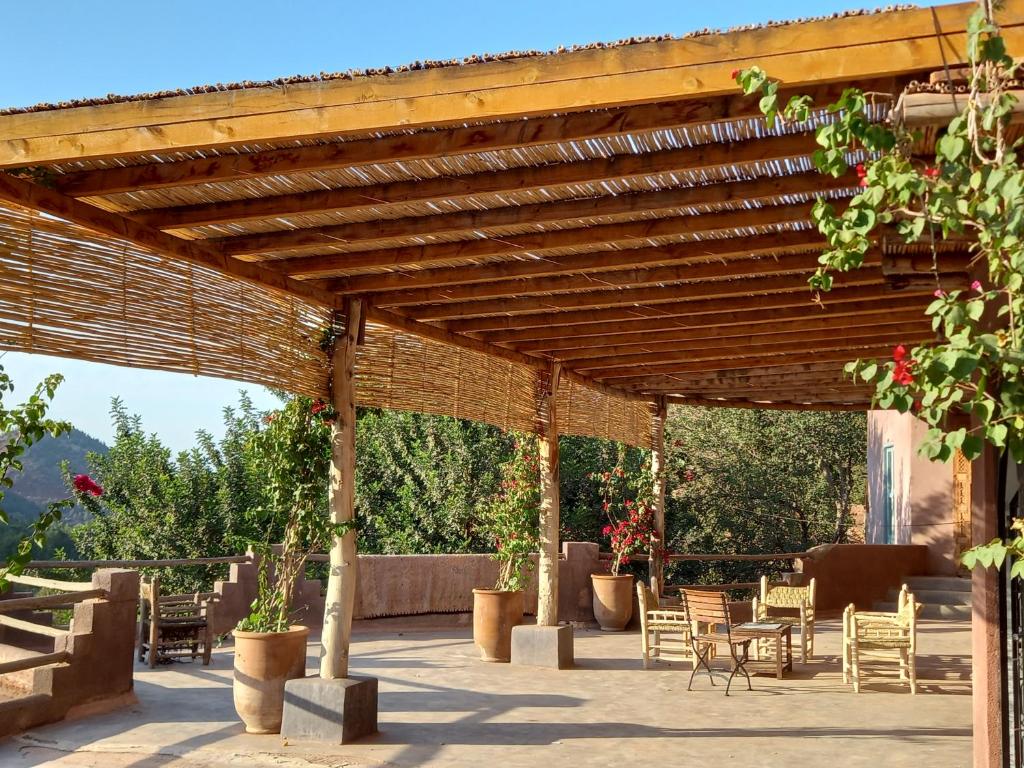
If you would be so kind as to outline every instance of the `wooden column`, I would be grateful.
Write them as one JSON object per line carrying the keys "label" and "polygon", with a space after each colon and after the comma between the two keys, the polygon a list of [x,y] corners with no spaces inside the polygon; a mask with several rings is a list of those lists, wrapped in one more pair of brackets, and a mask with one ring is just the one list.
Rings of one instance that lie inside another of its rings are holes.
{"label": "wooden column", "polygon": [[540,541],[538,572],[538,599],[537,622],[538,626],[558,626],[558,570],[560,515],[559,504],[559,450],[556,400],[561,372],[561,364],[554,361],[548,374],[541,373],[541,391],[539,397],[542,412],[546,410],[546,418],[541,419],[542,427],[539,431],[539,467],[541,496],[539,529]]}
{"label": "wooden column", "polygon": [[664,590],[664,565],[661,551],[665,546],[665,471],[664,432],[667,415],[667,399],[661,395],[654,405],[652,424],[652,450],[651,467],[654,486],[653,493],[655,524],[659,541],[659,549],[650,560],[649,578],[658,580],[659,590]]}
{"label": "wooden column", "polygon": [[[994,568],[976,567],[971,573],[972,587],[972,682],[973,726],[973,765],[977,768],[1000,768],[1003,764],[1003,716],[1002,681],[1005,670],[1001,663],[1002,651],[1000,610],[1000,573]],[[975,542],[987,542],[1000,535],[998,488],[999,456],[993,447],[986,445],[982,455],[973,462],[971,481],[972,536]]]}
{"label": "wooden column", "polygon": [[[330,475],[329,503],[331,520],[334,524],[351,522],[354,516],[355,440],[356,417],[353,382],[355,357],[362,317],[362,304],[360,300],[352,300],[347,307],[344,335],[336,339],[332,353],[332,402],[337,414],[331,437],[332,464]],[[356,532],[351,528],[343,536],[335,537],[330,553],[330,569],[325,601],[325,613],[322,632],[321,679],[335,679],[348,677],[349,646],[355,599],[356,575]]]}

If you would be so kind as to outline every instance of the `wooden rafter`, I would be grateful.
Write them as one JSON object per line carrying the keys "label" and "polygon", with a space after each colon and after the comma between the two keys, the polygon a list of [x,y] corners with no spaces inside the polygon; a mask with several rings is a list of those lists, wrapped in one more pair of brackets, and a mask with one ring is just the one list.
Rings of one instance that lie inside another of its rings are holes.
{"label": "wooden rafter", "polygon": [[805,195],[845,188],[852,184],[848,176],[836,179],[813,172],[679,188],[570,199],[552,202],[463,211],[285,230],[249,235],[210,238],[212,243],[229,255],[251,255],[281,251],[311,250],[340,245],[367,244],[398,237],[420,237],[434,235],[458,235],[467,238],[478,232],[500,232],[509,227],[570,222],[585,219],[665,212],[680,208],[698,206],[719,206],[744,202],[759,202],[789,195]]}

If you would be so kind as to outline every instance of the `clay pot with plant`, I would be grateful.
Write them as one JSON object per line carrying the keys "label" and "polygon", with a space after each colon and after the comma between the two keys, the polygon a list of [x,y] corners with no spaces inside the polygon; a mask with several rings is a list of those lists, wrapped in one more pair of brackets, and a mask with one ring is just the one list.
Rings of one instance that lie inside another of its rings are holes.
{"label": "clay pot with plant", "polygon": [[610,573],[592,575],[594,617],[603,631],[623,631],[633,616],[633,575],[621,572],[622,567],[630,563],[631,556],[643,553],[652,555],[659,545],[652,501],[650,497],[654,485],[648,464],[634,477],[626,474],[621,462],[611,471],[592,473],[588,477],[600,485],[602,500],[602,510],[608,521],[601,532],[609,538],[612,554]]}
{"label": "clay pot with plant", "polygon": [[539,458],[536,437],[516,436],[514,457],[501,466],[501,480],[498,492],[488,500],[481,511],[484,531],[495,543],[496,550],[493,556],[500,568],[494,588],[474,588],[473,627],[474,642],[485,662],[509,662],[511,658],[511,636],[513,627],[522,623],[524,612],[524,592],[533,563],[531,557],[537,550],[539,538]]}
{"label": "clay pot with plant", "polygon": [[[281,727],[285,681],[304,676],[308,628],[292,622],[292,597],[310,552],[325,548],[336,533],[326,510],[330,455],[330,427],[335,416],[327,404],[303,397],[295,397],[279,410],[266,414],[264,427],[253,436],[253,446],[258,468],[266,479],[263,502],[251,512],[254,529],[264,531],[267,538],[250,544],[259,557],[258,591],[248,616],[242,619],[233,632],[235,643],[233,695],[236,711],[250,733],[278,733]],[[282,546],[271,547],[272,538],[281,536]]]}

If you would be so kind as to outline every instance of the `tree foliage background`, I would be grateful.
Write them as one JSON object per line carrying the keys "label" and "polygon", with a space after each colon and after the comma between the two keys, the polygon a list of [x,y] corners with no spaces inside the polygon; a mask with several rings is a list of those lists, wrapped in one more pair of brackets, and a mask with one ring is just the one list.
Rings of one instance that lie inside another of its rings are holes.
{"label": "tree foliage background", "polygon": [[[864,502],[866,423],[864,414],[672,408],[667,428],[667,545],[675,552],[776,552],[801,550],[818,543],[850,541],[851,506]],[[225,409],[223,438],[200,432],[192,449],[175,455],[116,399],[111,406],[116,438],[108,453],[89,455],[90,471],[106,492],[91,504],[91,520],[70,530],[80,557],[94,559],[189,558],[243,553],[251,541],[265,540],[267,531],[255,530],[247,510],[261,504],[264,485],[255,468],[251,436],[264,427],[263,416],[243,393],[237,406]],[[492,548],[480,523],[480,509],[498,488],[501,464],[512,457],[514,438],[491,426],[443,417],[361,408],[357,424],[357,511],[360,551],[385,554],[483,552]],[[587,475],[608,470],[621,461],[627,471],[640,469],[644,451],[592,438],[565,436],[560,439],[562,540],[603,541],[599,489]],[[670,578],[681,582],[753,580],[762,564],[681,563],[672,567]],[[226,574],[226,567],[170,568],[161,574],[169,591],[201,590]]]}

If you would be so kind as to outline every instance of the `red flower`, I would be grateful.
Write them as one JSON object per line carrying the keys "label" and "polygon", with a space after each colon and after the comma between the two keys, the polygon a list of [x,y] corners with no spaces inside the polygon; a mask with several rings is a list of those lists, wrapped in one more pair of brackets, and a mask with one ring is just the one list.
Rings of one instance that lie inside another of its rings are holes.
{"label": "red flower", "polygon": [[858,177],[862,179],[866,177],[866,169],[864,163],[858,163],[855,168],[856,173]]}
{"label": "red flower", "polygon": [[904,345],[900,344],[895,347],[893,351],[893,360],[896,362],[900,362],[905,360],[907,355],[907,351]]}
{"label": "red flower", "polygon": [[897,384],[904,386],[910,386],[914,381],[914,377],[911,368],[913,361],[907,361],[901,360],[895,363],[893,371],[893,381]]}
{"label": "red flower", "polygon": [[741,72],[741,70],[737,68],[738,69],[733,69],[730,74],[730,78],[734,80],[736,80]]}
{"label": "red flower", "polygon": [[612,529],[611,525],[605,525],[602,530],[602,534],[606,536],[611,534],[612,530]]}
{"label": "red flower", "polygon": [[945,298],[947,295],[945,291],[941,289],[936,289],[932,295],[936,298]]}
{"label": "red flower", "polygon": [[974,280],[969,288],[974,291],[980,293],[984,292],[983,286],[979,280]]}
{"label": "red flower", "polygon": [[940,176],[940,171],[938,168],[929,166],[924,169],[923,174],[925,177],[932,178],[936,178]]}
{"label": "red flower", "polygon": [[686,481],[690,481],[694,480],[695,476],[695,474],[692,470],[688,469],[685,473],[685,479]]}
{"label": "red flower", "polygon": [[78,474],[73,479],[73,485],[76,491],[83,494],[88,494],[97,497],[101,496],[103,492],[102,487],[97,484],[92,478],[85,474]]}
{"label": "red flower", "polygon": [[311,414],[315,415],[320,413],[326,409],[327,407],[323,400],[318,400],[313,403],[310,409]]}
{"label": "red flower", "polygon": [[866,177],[862,177],[859,182],[859,186],[861,187],[865,187],[869,186],[869,182],[867,178]]}
{"label": "red flower", "polygon": [[263,419],[264,423],[269,424],[273,422],[276,419],[277,415],[276,413],[269,413]]}

